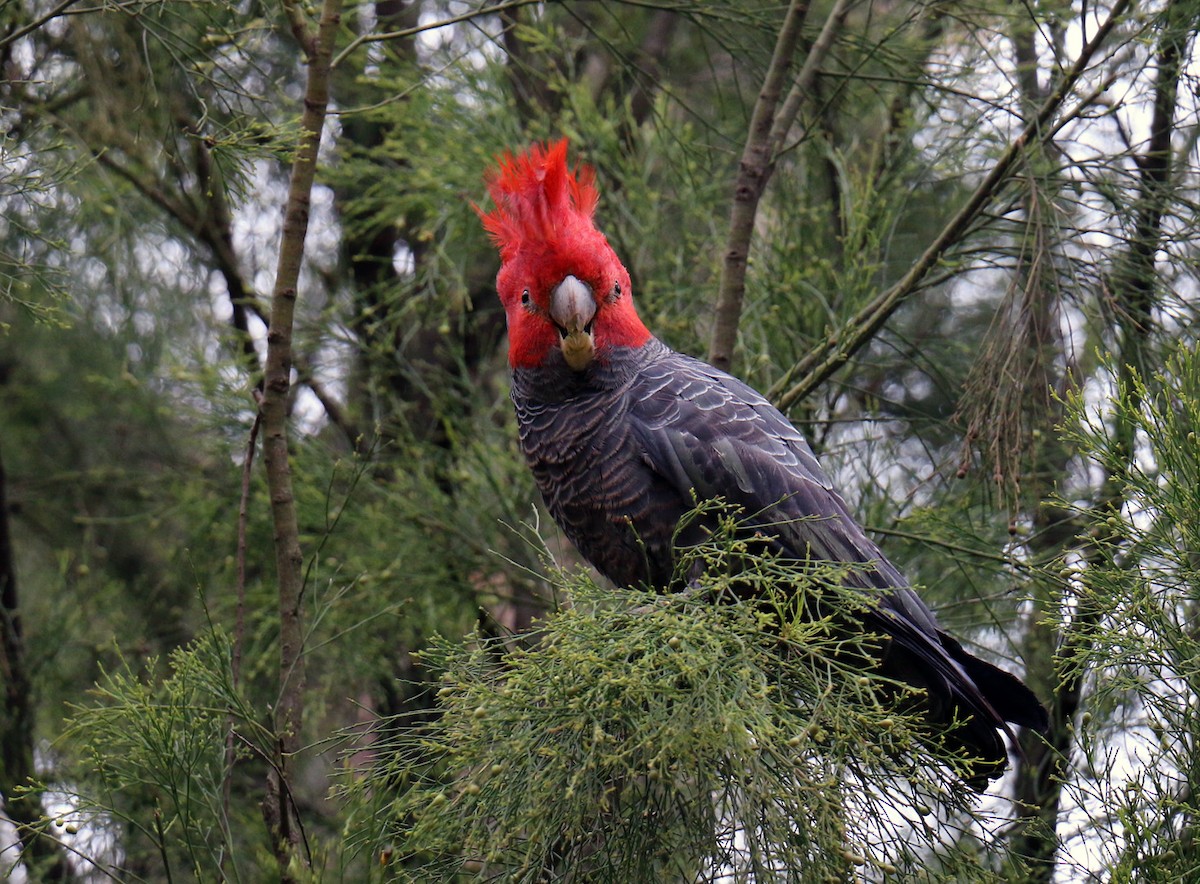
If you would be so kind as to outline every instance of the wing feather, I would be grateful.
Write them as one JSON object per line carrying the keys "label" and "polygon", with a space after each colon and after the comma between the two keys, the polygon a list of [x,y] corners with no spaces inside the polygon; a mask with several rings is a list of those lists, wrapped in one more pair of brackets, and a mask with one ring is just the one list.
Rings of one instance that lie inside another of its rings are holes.
{"label": "wing feather", "polygon": [[788,555],[864,565],[871,584],[880,587],[905,587],[905,581],[851,516],[801,434],[757,392],[728,375],[678,353],[645,371],[632,395],[631,414],[647,463],[682,492],[694,491],[702,498],[722,497],[761,523],[769,523]]}
{"label": "wing feather", "polygon": [[[887,652],[904,677],[928,687],[936,702],[946,698],[982,717],[976,736],[988,754],[1005,755],[993,728],[1007,729],[1004,719],[1039,726],[1045,713],[1018,679],[966,654],[938,625],[935,617],[850,514],[848,508],[820,466],[806,440],[777,409],[753,389],[719,370],[675,352],[644,371],[631,395],[631,415],[646,463],[678,490],[681,496],[719,497],[742,508],[749,517],[775,537],[785,553],[798,559],[840,562],[860,566],[847,575],[846,583],[879,590],[878,607],[863,615],[866,629],[889,636],[895,646]],[[1020,702],[1005,702],[1004,714],[998,713],[983,691],[999,684],[1020,698]],[[977,685],[970,672],[994,678],[995,684]]]}

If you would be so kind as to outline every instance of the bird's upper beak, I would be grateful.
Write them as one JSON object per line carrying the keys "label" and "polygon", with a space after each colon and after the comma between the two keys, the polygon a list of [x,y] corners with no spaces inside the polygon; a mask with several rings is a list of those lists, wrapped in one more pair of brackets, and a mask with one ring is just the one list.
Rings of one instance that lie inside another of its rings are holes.
{"label": "bird's upper beak", "polygon": [[549,311],[551,317],[558,327],[560,335],[560,345],[567,364],[575,371],[581,371],[588,367],[594,356],[594,340],[592,324],[596,311],[596,304],[591,288],[573,275],[567,275],[552,292]]}

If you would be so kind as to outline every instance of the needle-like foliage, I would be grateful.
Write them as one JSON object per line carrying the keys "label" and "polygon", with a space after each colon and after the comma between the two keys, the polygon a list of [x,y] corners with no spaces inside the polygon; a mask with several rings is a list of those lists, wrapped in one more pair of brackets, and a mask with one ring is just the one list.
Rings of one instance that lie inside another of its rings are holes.
{"label": "needle-like foliage", "polygon": [[[73,783],[56,785],[76,825],[88,829],[91,841],[79,855],[90,857],[95,871],[115,880],[134,880],[147,864],[160,867],[167,879],[183,871],[201,880],[217,870],[236,879],[260,849],[267,843],[253,816],[245,817],[243,808],[229,806],[226,779],[232,758],[243,759],[271,751],[271,733],[233,684],[230,641],[222,632],[214,631],[171,653],[163,666],[161,682],[125,663],[103,676],[86,704],[78,704],[60,747],[83,761]],[[150,661],[150,673],[158,674],[158,661]],[[104,849],[105,843],[123,845],[121,850]],[[226,743],[231,730],[237,733],[235,744]]]}
{"label": "needle-like foliage", "polygon": [[[1066,678],[1089,682],[1093,692],[1078,719],[1081,748],[1073,774],[1072,798],[1090,811],[1095,827],[1107,835],[1098,843],[1076,838],[1067,844],[1079,865],[1108,868],[1113,880],[1168,881],[1194,880],[1200,871],[1195,821],[1200,811],[1200,768],[1197,751],[1200,642],[1197,620],[1200,589],[1200,351],[1186,346],[1177,349],[1152,377],[1130,369],[1130,388],[1112,400],[1112,411],[1103,418],[1080,397],[1071,399],[1072,441],[1113,476],[1122,509],[1090,520],[1091,555],[1072,564],[1062,604],[1076,628],[1075,640],[1061,649],[1059,665]],[[1131,459],[1127,440],[1135,440],[1136,456]]]}
{"label": "needle-like foliage", "polygon": [[[845,627],[873,600],[839,585],[839,573],[749,555],[732,534],[690,551],[683,569],[703,557],[709,574],[675,595],[603,588],[585,574],[559,575],[556,582],[572,604],[545,619],[535,645],[509,649],[501,639],[439,643],[429,655],[442,672],[441,715],[426,727],[401,726],[374,746],[378,766],[351,788],[359,805],[354,825],[359,846],[379,852],[388,874],[399,880],[457,880],[460,875],[500,881],[804,881],[876,879],[923,864],[950,824],[987,828],[934,736],[922,728],[919,713],[901,713],[912,692],[874,675],[866,661],[871,638]],[[947,858],[956,880],[986,880],[989,873],[975,861],[960,870]]]}

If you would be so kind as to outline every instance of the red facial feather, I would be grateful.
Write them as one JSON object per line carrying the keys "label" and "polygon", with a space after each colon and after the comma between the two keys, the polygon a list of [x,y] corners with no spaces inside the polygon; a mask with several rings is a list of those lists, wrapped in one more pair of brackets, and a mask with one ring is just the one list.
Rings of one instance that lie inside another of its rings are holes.
{"label": "red facial feather", "polygon": [[502,263],[496,286],[508,318],[511,366],[532,367],[542,364],[559,343],[558,331],[547,314],[552,290],[569,274],[591,286],[597,305],[594,330],[597,359],[603,360],[610,346],[642,346],[651,336],[633,308],[630,277],[601,232],[594,226],[593,218],[598,200],[593,169],[583,165],[572,171],[567,164],[568,142],[564,139],[548,145],[536,144],[520,155],[505,153],[485,179],[496,208],[490,214],[475,208],[500,253]]}

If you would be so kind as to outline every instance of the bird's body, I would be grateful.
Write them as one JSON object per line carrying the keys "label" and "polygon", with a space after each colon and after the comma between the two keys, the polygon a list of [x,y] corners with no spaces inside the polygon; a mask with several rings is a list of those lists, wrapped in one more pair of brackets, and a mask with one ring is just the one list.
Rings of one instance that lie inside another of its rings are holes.
{"label": "bird's body", "polygon": [[524,454],[552,516],[586,559],[618,585],[667,588],[675,577],[677,547],[702,540],[703,519],[679,534],[680,520],[704,500],[719,499],[741,511],[747,528],[762,534],[775,552],[794,560],[840,563],[850,566],[843,581],[873,593],[878,602],[863,615],[863,629],[885,637],[878,664],[882,672],[926,691],[929,717],[954,728],[951,740],[979,760],[973,772],[979,782],[1002,771],[1008,758],[998,729],[1008,732],[1007,722],[1041,728],[1047,723],[1044,709],[1019,679],[969,654],[939,628],[936,619],[853,518],[800,433],[765,398],[732,376],[665,346],[647,331],[633,308],[628,274],[591,220],[597,198],[588,172],[577,177],[565,167],[565,142],[504,161],[490,188],[499,208],[483,219],[500,246],[503,263],[497,284],[509,321],[512,392]]}
{"label": "bird's body", "polygon": [[[902,586],[902,579],[853,521],[801,434],[757,392],[728,374],[672,350],[653,338],[638,348],[615,348],[607,360],[579,373],[568,368],[514,372],[513,393],[523,451],[553,517],[584,556],[617,584],[665,587],[672,580],[678,520],[696,507],[697,500],[719,498],[745,513],[747,526],[769,525],[782,550],[796,558],[860,563],[877,562],[879,586]],[[544,398],[547,375],[556,373],[563,388],[550,384],[551,396]],[[834,519],[837,526],[819,524]]]}

